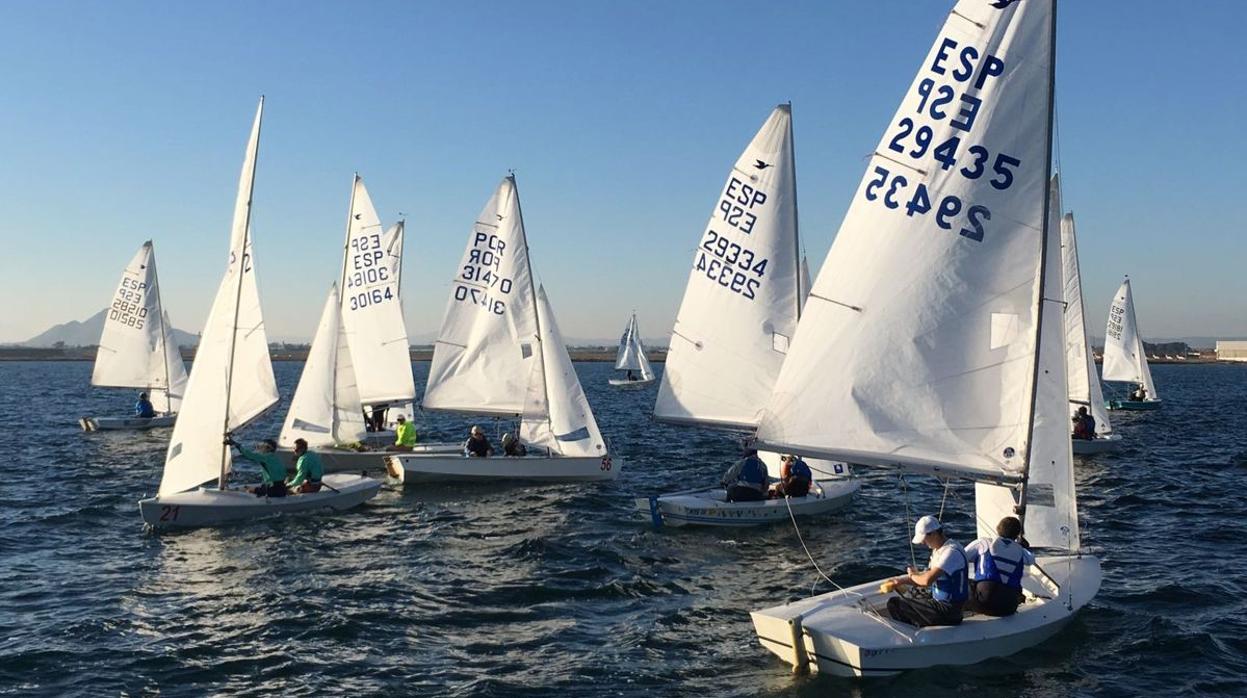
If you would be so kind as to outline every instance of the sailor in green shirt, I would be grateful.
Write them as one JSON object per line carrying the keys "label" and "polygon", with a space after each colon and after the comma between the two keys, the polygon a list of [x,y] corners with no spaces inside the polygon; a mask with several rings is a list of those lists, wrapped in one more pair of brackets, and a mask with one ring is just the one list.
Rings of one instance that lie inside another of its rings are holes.
{"label": "sailor in green shirt", "polygon": [[417,435],[414,425],[407,421],[403,415],[399,415],[396,419],[396,426],[395,430],[396,438],[394,445],[387,449],[391,451],[411,451],[415,445],[417,440]]}
{"label": "sailor in green shirt", "polygon": [[275,453],[277,445],[273,440],[267,439],[258,443],[254,452],[235,442],[232,437],[228,437],[224,443],[238,448],[240,458],[256,463],[261,468],[262,484],[249,490],[258,496],[269,497],[284,497],[287,493],[287,488],[285,482],[286,469]]}
{"label": "sailor in green shirt", "polygon": [[322,488],[323,466],[319,457],[316,453],[309,451],[307,441],[300,438],[295,440],[296,472],[294,478],[287,483],[288,487],[298,493],[316,493]]}

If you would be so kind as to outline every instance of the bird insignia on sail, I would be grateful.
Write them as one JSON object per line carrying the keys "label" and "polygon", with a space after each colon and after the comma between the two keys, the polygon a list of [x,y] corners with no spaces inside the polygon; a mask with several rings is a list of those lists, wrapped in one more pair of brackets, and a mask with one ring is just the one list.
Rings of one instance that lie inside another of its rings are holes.
{"label": "bird insignia on sail", "polygon": [[757,169],[762,170],[772,166],[770,163],[767,163],[760,159],[756,159],[754,167]]}
{"label": "bird insignia on sail", "polygon": [[362,214],[361,213],[357,213],[353,215],[355,220],[359,220],[362,218]]}
{"label": "bird insignia on sail", "polygon": [[1010,5],[1018,0],[994,0],[991,4],[991,6],[997,9],[1006,9]]}

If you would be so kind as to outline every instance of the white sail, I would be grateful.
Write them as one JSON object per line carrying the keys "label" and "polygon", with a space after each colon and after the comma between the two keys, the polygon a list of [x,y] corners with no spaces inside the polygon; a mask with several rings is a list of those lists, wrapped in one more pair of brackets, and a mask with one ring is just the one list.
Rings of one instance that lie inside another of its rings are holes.
{"label": "white sail", "polygon": [[523,414],[532,367],[540,360],[536,353],[537,330],[532,279],[525,234],[514,177],[504,178],[478,217],[453,282],[446,312],[434,350],[427,387],[422,403],[425,409],[514,416]]}
{"label": "white sail", "polygon": [[366,433],[349,344],[341,318],[340,297],[335,283],[328,296],[307,359],[279,438],[280,446],[293,448],[295,439],[304,438],[312,448],[361,441]]}
{"label": "white sail", "polygon": [[537,288],[537,309],[540,332],[538,351],[541,361],[536,364],[530,377],[530,392],[532,396],[521,420],[520,438],[530,449],[539,448],[564,456],[577,457],[605,455],[606,447],[567,351],[552,310],[543,288]]}
{"label": "white sail", "polygon": [[1108,318],[1102,367],[1104,380],[1141,383],[1146,390],[1148,399],[1159,399],[1148,366],[1142,338],[1139,333],[1133,303],[1130,281],[1128,276],[1123,282],[1111,305]]}
{"label": "white sail", "polygon": [[277,402],[278,398],[255,277],[255,262],[250,233],[250,208],[263,107],[262,98],[254,120],[241,175],[234,213],[227,269],[213,303],[197,349],[181,410],[171,437],[159,491],[162,495],[184,491],[229,474],[230,452],[222,442],[225,434],[241,428]]}
{"label": "white sail", "polygon": [[[1048,217],[1049,232],[1046,238],[1043,288],[1049,290],[1042,299],[1035,383],[1033,426],[1031,432],[1029,461],[1021,499],[1026,537],[1033,547],[1077,551],[1080,545],[1068,408],[1069,393],[1066,374],[1066,351],[1065,298],[1055,294],[1063,288],[1062,243],[1059,231],[1061,207],[1058,193],[1059,183],[1054,177],[1050,188]],[[978,536],[995,536],[995,528],[1001,517],[1016,514],[1014,489],[980,482],[976,486],[976,516]]]}
{"label": "white sail", "polygon": [[119,387],[147,389],[156,411],[166,414],[177,412],[186,382],[185,367],[172,334],[172,327],[162,306],[153,245],[147,240],[134,256],[123,273],[106,316],[91,380],[92,385],[103,387]]}
{"label": "white sail", "polygon": [[732,168],[693,257],[688,283],[672,334],[654,414],[660,420],[752,429],[777,377],[795,331],[799,313],[799,254],[791,114],[788,104],[777,106]]}
{"label": "white sail", "polygon": [[408,338],[399,297],[399,280],[394,267],[401,265],[401,242],[397,260],[390,254],[387,237],[361,177],[356,176],[354,181],[346,242],[344,249],[342,319],[354,359],[360,398],[365,405],[414,399],[415,393]]}
{"label": "white sail", "polygon": [[1061,219],[1061,233],[1064,285],[1067,374],[1070,392],[1069,396],[1071,416],[1078,412],[1079,408],[1086,406],[1095,420],[1097,433],[1103,435],[1111,434],[1112,429],[1095,366],[1085,320],[1085,305],[1081,290],[1081,280],[1074,220],[1072,213],[1066,213]]}
{"label": "white sail", "polygon": [[1036,371],[1045,205],[1049,165],[1053,16],[1050,2],[1016,2],[1000,8],[979,0],[961,0],[950,15],[879,144],[811,292],[803,317],[758,430],[763,445],[826,458],[959,474],[978,479],[1019,480],[1027,463]]}
{"label": "white sail", "polygon": [[634,312],[621,338],[615,365],[615,370],[637,371],[639,380],[652,380],[654,376],[652,367],[647,358],[644,346],[641,338],[635,313]]}

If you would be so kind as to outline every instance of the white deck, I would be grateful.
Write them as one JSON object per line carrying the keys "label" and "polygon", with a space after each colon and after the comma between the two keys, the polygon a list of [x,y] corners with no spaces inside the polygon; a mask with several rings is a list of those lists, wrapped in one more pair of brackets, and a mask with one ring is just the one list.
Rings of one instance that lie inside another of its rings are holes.
{"label": "white deck", "polygon": [[390,476],[406,483],[476,481],[486,480],[507,481],[574,482],[615,479],[623,466],[623,461],[608,457],[574,457],[535,455],[519,457],[493,456],[486,458],[453,455],[392,453],[387,455],[387,468]]}
{"label": "white deck", "polygon": [[275,498],[259,497],[242,489],[219,490],[213,487],[204,487],[186,492],[149,498],[139,502],[141,516],[146,523],[156,528],[183,528],[219,525],[279,515],[303,514],[327,509],[340,510],[352,508],[374,497],[382,486],[380,481],[353,475],[340,474],[323,477],[324,486],[320,492]]}
{"label": "white deck", "polygon": [[817,481],[807,496],[788,499],[774,499],[752,502],[726,502],[726,490],[721,487],[692,492],[635,499],[637,510],[649,517],[654,526],[717,526],[736,527],[761,525],[789,520],[789,506],[794,516],[811,516],[834,512],[848,505],[860,488],[860,483],[854,478]]}
{"label": "white deck", "polygon": [[1071,439],[1072,451],[1074,455],[1091,455],[1119,450],[1123,446],[1122,436],[1118,434],[1111,434],[1107,437],[1098,437],[1092,440],[1080,439]]}
{"label": "white deck", "polygon": [[639,379],[635,380],[629,380],[625,378],[612,378],[608,380],[609,385],[616,387],[641,387],[655,382],[656,378],[652,378],[647,380],[643,380]]}
{"label": "white deck", "polygon": [[[1079,557],[1039,557],[1039,566],[1057,582],[1059,593],[1032,568],[1023,583],[1028,598],[1015,615],[1002,618],[968,614],[961,625],[918,629],[890,619],[886,611],[887,595],[879,592],[881,580],[750,613],[762,645],[795,667],[805,659],[813,670],[844,676],[887,676],[907,670],[942,665],[967,665],[1018,652],[1055,635],[1098,591],[1101,579],[1099,560],[1087,555]],[[799,636],[802,642],[794,644],[794,636]]]}
{"label": "white deck", "polygon": [[132,417],[86,417],[80,418],[79,423],[82,429],[87,432],[117,430],[143,430],[172,427],[176,420],[176,414],[168,414],[150,418]]}
{"label": "white deck", "polygon": [[[405,454],[439,454],[443,455],[460,454],[463,448],[462,442],[431,442],[417,445],[410,452],[387,451],[383,448],[375,450],[359,451],[329,447],[319,447],[312,449],[320,457],[325,473],[365,473],[371,475],[380,476],[387,471],[386,457],[390,455]],[[278,448],[277,454],[285,465],[293,471],[295,459],[292,448]]]}

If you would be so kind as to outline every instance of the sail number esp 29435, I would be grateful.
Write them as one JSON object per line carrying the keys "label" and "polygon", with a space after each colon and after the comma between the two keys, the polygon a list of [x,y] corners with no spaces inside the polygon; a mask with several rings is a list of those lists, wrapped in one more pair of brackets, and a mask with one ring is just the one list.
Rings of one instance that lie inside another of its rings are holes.
{"label": "sail number esp 29435", "polygon": [[[984,55],[973,45],[961,45],[954,39],[945,37],[938,44],[931,61],[926,67],[929,75],[918,81],[911,96],[904,103],[915,105],[912,113],[901,117],[885,137],[886,149],[875,155],[896,163],[906,172],[911,160],[913,169],[924,175],[937,168],[972,181],[986,177],[992,189],[1004,191],[1011,187],[1022,160],[1003,152],[993,152],[983,145],[971,140],[983,102],[981,95],[985,85],[1005,73],[1005,61],[991,54]],[[928,189],[927,183],[878,164],[869,175],[862,194],[867,201],[878,202],[890,210],[903,209],[907,217],[932,215],[938,228],[958,231],[960,235],[981,243],[992,214],[986,205],[951,194],[941,197]]]}

